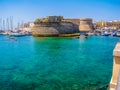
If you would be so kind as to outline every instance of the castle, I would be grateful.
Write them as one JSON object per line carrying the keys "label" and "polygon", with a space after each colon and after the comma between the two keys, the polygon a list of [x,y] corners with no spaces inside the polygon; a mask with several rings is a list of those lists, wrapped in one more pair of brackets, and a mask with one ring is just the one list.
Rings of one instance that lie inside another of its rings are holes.
{"label": "castle", "polygon": [[93,26],[92,19],[88,18],[82,19],[65,19],[61,16],[49,16],[45,18],[36,19],[34,23],[35,24],[33,28],[32,27],[32,32],[33,36],[62,36],[71,34],[70,35],[72,36],[76,34],[74,33],[85,32],[90,32],[88,31],[93,30]]}

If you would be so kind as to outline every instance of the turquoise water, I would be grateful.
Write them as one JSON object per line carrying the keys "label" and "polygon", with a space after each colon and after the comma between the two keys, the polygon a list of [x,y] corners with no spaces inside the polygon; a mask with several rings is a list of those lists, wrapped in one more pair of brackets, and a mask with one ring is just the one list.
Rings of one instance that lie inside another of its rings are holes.
{"label": "turquoise water", "polygon": [[116,37],[102,37],[92,36],[87,39],[83,40],[76,39],[70,38],[55,38],[50,37],[38,38],[33,38],[32,36],[24,37],[19,37],[15,39],[17,40],[9,39],[4,36],[0,36],[0,90],[98,90],[103,87],[109,84],[111,78],[113,59],[112,53],[114,48],[116,44],[120,39]]}

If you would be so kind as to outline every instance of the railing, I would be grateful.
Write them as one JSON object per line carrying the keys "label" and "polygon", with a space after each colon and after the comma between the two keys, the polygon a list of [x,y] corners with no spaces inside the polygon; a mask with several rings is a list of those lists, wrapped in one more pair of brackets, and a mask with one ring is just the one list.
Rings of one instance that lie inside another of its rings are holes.
{"label": "railing", "polygon": [[108,90],[120,90],[120,43],[117,43],[117,44],[113,52],[114,57],[113,64],[113,71],[111,80],[109,88],[111,88]]}
{"label": "railing", "polygon": [[117,85],[116,90],[120,90],[120,71],[119,74]]}

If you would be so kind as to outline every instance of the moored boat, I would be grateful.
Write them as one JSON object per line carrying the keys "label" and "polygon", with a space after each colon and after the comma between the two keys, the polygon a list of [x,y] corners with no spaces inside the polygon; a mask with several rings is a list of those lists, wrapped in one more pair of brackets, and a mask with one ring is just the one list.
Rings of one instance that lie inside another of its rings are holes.
{"label": "moored boat", "polygon": [[105,31],[103,35],[103,36],[107,36],[111,35],[111,33],[107,31]]}
{"label": "moored boat", "polygon": [[25,34],[21,33],[17,33],[13,32],[8,34],[10,36],[20,37],[21,36],[25,36]]}
{"label": "moored boat", "polygon": [[120,37],[120,31],[117,31],[116,36],[119,37]]}

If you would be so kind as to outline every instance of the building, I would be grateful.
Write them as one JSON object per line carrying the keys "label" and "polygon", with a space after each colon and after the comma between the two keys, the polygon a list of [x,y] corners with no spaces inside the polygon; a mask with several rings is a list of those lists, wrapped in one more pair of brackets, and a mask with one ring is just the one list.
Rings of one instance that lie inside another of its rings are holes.
{"label": "building", "polygon": [[17,30],[21,30],[30,31],[30,33],[33,26],[34,28],[34,22],[27,22],[29,23],[24,23],[24,24],[17,28],[15,29]]}
{"label": "building", "polygon": [[110,27],[114,29],[120,29],[120,21],[114,21],[110,22],[106,22],[106,26],[109,27]]}
{"label": "building", "polygon": [[94,23],[96,25],[96,29],[106,29],[104,28],[111,29],[120,29],[120,21],[114,20],[115,21],[104,22],[106,21],[101,21]]}

